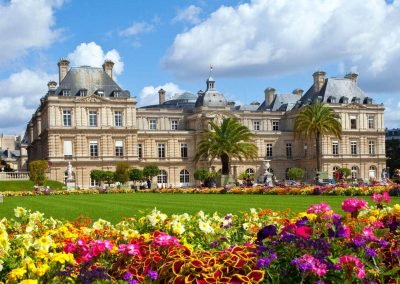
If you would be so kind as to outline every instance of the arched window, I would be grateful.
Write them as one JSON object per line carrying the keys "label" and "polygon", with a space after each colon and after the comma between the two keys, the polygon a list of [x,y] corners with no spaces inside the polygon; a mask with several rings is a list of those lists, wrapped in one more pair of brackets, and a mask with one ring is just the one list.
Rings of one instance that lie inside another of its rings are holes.
{"label": "arched window", "polygon": [[184,169],[185,170],[180,171],[180,183],[189,183],[189,173],[188,171]]}
{"label": "arched window", "polygon": [[376,178],[377,176],[377,170],[376,166],[373,165],[369,167],[369,178]]}
{"label": "arched window", "polygon": [[358,177],[358,167],[356,166],[352,166],[351,171],[351,175],[352,179],[357,179]]}
{"label": "arched window", "polygon": [[168,182],[167,177],[167,172],[164,170],[160,170],[160,172],[158,176],[157,177],[157,183],[166,183]]}
{"label": "arched window", "polygon": [[246,169],[246,174],[250,176],[254,176],[255,172],[254,169],[250,168]]}
{"label": "arched window", "polygon": [[331,169],[333,170],[332,173],[332,177],[335,178],[336,174],[336,173],[339,169],[339,167],[337,166],[335,166]]}

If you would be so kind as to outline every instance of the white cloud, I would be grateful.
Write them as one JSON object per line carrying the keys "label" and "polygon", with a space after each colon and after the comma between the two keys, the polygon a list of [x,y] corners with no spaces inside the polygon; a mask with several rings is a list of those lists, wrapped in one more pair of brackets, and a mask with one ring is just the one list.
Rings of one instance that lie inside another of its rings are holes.
{"label": "white cloud", "polygon": [[372,91],[383,90],[400,90],[400,68],[400,26],[398,22],[400,15],[400,1],[395,1],[390,5],[382,0],[370,0],[367,5],[364,0],[335,0],[331,1],[309,0],[290,1],[254,0],[234,7],[222,6],[214,12],[205,20],[187,31],[177,35],[172,46],[163,61],[163,65],[180,78],[193,78],[202,75],[209,64],[214,64],[220,76],[258,75],[283,74],[330,64],[339,61],[343,62],[343,69],[347,71],[353,69],[360,70],[360,81]]}
{"label": "white cloud", "polygon": [[384,117],[384,121],[385,127],[389,128],[399,128],[400,122],[400,114],[399,116],[400,110],[400,101],[396,101],[392,98],[390,98],[384,102],[385,110]]}
{"label": "white cloud", "polygon": [[177,15],[175,17],[172,21],[175,22],[187,22],[191,24],[197,24],[201,22],[200,16],[199,16],[202,10],[200,7],[194,5],[190,5],[190,6],[184,9],[178,11]]}
{"label": "white cloud", "polygon": [[71,62],[72,66],[78,66],[87,65],[95,67],[101,67],[105,59],[108,59],[113,61],[115,65],[113,70],[114,74],[118,76],[122,73],[124,68],[124,64],[119,54],[115,49],[105,52],[103,51],[102,47],[98,45],[94,42],[88,43],[82,43],[76,47],[74,51],[68,55],[68,58]]}
{"label": "white cloud", "polygon": [[119,34],[121,36],[134,36],[139,34],[144,33],[150,32],[154,30],[154,26],[145,22],[136,22],[129,27],[125,29],[120,31]]}
{"label": "white cloud", "polygon": [[20,72],[12,74],[7,78],[0,81],[0,89],[6,90],[7,97],[0,98],[0,128],[5,132],[12,134],[23,134],[23,133],[30,118],[40,103],[40,98],[46,94],[47,90],[47,84],[51,79],[55,80],[58,76],[56,73],[51,75],[41,71],[36,71],[25,69]]}
{"label": "white cloud", "polygon": [[0,64],[6,63],[23,55],[30,49],[41,48],[50,46],[61,34],[60,30],[55,29],[54,9],[59,7],[63,4],[62,0],[53,1],[39,0],[11,0],[10,2],[6,1],[0,1],[0,35],[1,39],[0,44],[1,55],[0,60]]}
{"label": "white cloud", "polygon": [[141,91],[139,95],[139,100],[138,105],[141,106],[158,104],[159,102],[158,92],[161,88],[165,90],[166,94],[166,98],[167,100],[171,98],[174,94],[185,92],[179,86],[171,82],[168,82],[163,85],[155,86],[157,87],[151,86],[145,86]]}

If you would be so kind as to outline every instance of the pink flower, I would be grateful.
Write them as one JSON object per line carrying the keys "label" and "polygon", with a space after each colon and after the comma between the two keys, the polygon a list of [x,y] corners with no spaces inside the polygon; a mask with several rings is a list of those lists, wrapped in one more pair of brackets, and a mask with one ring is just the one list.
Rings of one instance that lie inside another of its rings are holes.
{"label": "pink flower", "polygon": [[374,193],[371,197],[371,198],[373,201],[374,202],[380,204],[383,202],[390,203],[390,197],[388,193],[389,192],[385,192],[382,194],[378,193]]}
{"label": "pink flower", "polygon": [[340,266],[346,273],[350,277],[354,270],[356,273],[356,277],[361,279],[365,277],[366,273],[365,272],[365,267],[364,265],[357,256],[345,255],[344,255],[339,258],[339,262],[338,263]]}
{"label": "pink flower", "polygon": [[64,252],[69,253],[70,253],[74,252],[77,248],[76,244],[75,244],[71,242],[67,242],[64,247]]}
{"label": "pink flower", "polygon": [[91,254],[94,256],[96,256],[100,254],[106,250],[112,250],[112,244],[107,240],[96,240],[90,243],[91,247]]}
{"label": "pink flower", "polygon": [[368,226],[364,228],[362,234],[366,239],[373,240],[377,240],[377,238],[374,234],[373,232],[373,228],[369,226]]}
{"label": "pink flower", "polygon": [[295,229],[295,235],[300,236],[304,238],[310,238],[310,237],[313,232],[312,228],[305,226],[301,227],[299,227]]}
{"label": "pink flower", "polygon": [[119,247],[118,252],[126,253],[132,255],[141,255],[140,250],[140,246],[136,244],[120,244]]}
{"label": "pink flower", "polygon": [[307,209],[307,213],[322,214],[323,214],[331,210],[331,207],[324,202],[319,203],[321,204],[315,204],[311,206]]}
{"label": "pink flower", "polygon": [[368,204],[367,203],[366,201],[362,199],[352,198],[347,198],[342,204],[342,209],[347,212],[358,212],[360,209],[365,208],[366,208]]}
{"label": "pink flower", "polygon": [[293,260],[292,263],[296,264],[296,265],[300,271],[309,272],[314,273],[321,277],[325,275],[327,271],[327,265],[321,262],[317,259],[310,255],[306,254],[305,254],[301,257]]}
{"label": "pink flower", "polygon": [[165,233],[156,231],[154,234],[154,239],[153,243],[156,245],[163,246],[175,245],[179,245],[179,242],[177,238],[173,236],[171,236]]}

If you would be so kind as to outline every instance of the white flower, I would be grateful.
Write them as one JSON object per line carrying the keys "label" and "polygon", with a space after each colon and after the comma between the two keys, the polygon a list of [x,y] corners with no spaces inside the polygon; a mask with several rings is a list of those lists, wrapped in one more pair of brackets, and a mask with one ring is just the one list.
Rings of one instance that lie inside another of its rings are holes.
{"label": "white flower", "polygon": [[93,228],[96,230],[101,230],[105,228],[106,227],[111,227],[111,223],[107,221],[102,219],[98,219],[97,221],[93,223]]}
{"label": "white flower", "polygon": [[201,231],[207,233],[207,234],[211,234],[214,233],[214,229],[212,227],[208,222],[204,222],[200,220],[199,223],[199,227]]}
{"label": "white flower", "polygon": [[14,213],[17,218],[19,218],[25,216],[27,214],[27,210],[22,207],[18,207],[14,209]]}

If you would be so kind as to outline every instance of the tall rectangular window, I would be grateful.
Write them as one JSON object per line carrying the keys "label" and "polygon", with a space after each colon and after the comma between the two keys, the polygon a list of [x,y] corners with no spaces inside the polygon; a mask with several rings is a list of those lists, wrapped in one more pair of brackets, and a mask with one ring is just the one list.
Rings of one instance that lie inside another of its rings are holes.
{"label": "tall rectangular window", "polygon": [[272,121],[272,130],[275,131],[279,131],[279,121]]}
{"label": "tall rectangular window", "polygon": [[350,142],[351,146],[350,144],[351,148],[351,154],[353,155],[357,155],[357,143],[356,141],[352,141]]}
{"label": "tall rectangular window", "polygon": [[369,141],[369,155],[374,156],[376,152],[375,149],[375,141]]}
{"label": "tall rectangular window", "polygon": [[70,110],[63,110],[63,126],[70,126],[72,125],[71,112]]}
{"label": "tall rectangular window", "polygon": [[172,120],[171,121],[171,130],[177,130],[178,128],[178,120],[174,120],[176,119]]}
{"label": "tall rectangular window", "polygon": [[96,127],[97,125],[97,111],[89,111],[89,126],[92,127]]}
{"label": "tall rectangular window", "polygon": [[257,120],[258,121],[253,121],[253,130],[258,131],[260,130],[260,126],[261,122]]}
{"label": "tall rectangular window", "polygon": [[123,142],[122,140],[119,140],[115,141],[115,156],[118,157],[122,157],[123,155]]}
{"label": "tall rectangular window", "polygon": [[142,159],[143,157],[143,149],[142,144],[138,144],[138,159]]}
{"label": "tall rectangular window", "polygon": [[67,159],[71,159],[72,157],[72,141],[70,140],[64,140],[63,146],[65,147],[63,147],[64,153],[64,158]]}
{"label": "tall rectangular window", "polygon": [[266,147],[266,157],[272,157],[272,144],[267,144]]}
{"label": "tall rectangular window", "polygon": [[375,127],[375,117],[373,115],[369,115],[368,118],[368,128],[370,129],[374,129]]}
{"label": "tall rectangular window", "polygon": [[350,116],[350,128],[353,129],[357,129],[357,121],[356,116]]}
{"label": "tall rectangular window", "polygon": [[120,127],[124,126],[122,124],[122,112],[120,111],[115,111],[114,116],[114,126],[116,127]]}
{"label": "tall rectangular window", "polygon": [[159,145],[158,143],[158,158],[161,159],[165,159],[165,144],[160,143]]}
{"label": "tall rectangular window", "polygon": [[339,145],[338,141],[333,141],[332,144],[332,154],[335,156],[339,155]]}
{"label": "tall rectangular window", "polygon": [[306,144],[304,144],[304,157],[307,157],[308,155],[308,145]]}
{"label": "tall rectangular window", "polygon": [[99,154],[98,147],[98,142],[96,141],[90,141],[89,144],[89,148],[90,156],[93,157],[98,157],[98,152]]}
{"label": "tall rectangular window", "polygon": [[184,143],[182,143],[181,146],[181,157],[183,158],[187,158],[188,156],[188,144]]}
{"label": "tall rectangular window", "polygon": [[149,122],[149,129],[152,130],[156,130],[157,128],[157,120],[155,119],[150,119]]}
{"label": "tall rectangular window", "polygon": [[292,159],[292,145],[291,143],[287,143],[286,146],[286,153],[287,159]]}

